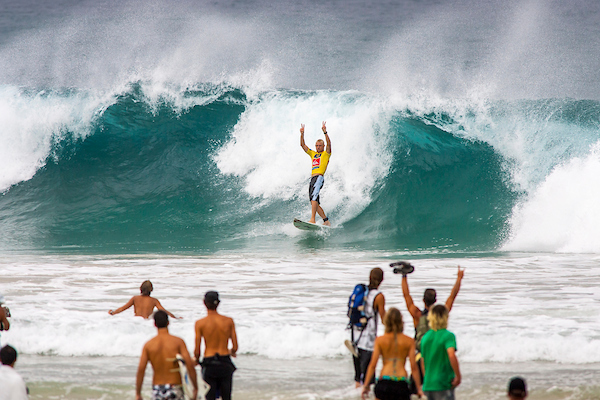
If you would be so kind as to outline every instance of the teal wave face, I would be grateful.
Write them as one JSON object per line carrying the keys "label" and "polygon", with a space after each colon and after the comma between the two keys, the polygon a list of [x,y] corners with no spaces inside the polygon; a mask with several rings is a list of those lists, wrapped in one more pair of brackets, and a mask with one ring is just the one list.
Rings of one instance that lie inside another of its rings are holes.
{"label": "teal wave face", "polygon": [[[44,166],[31,179],[22,181],[0,196],[0,237],[3,250],[28,250],[123,253],[150,252],[282,251],[292,249],[340,249],[454,251],[494,250],[501,245],[510,228],[511,214],[523,196],[511,168],[516,162],[499,150],[502,136],[496,132],[486,142],[466,133],[476,129],[445,114],[420,116],[407,110],[375,111],[374,121],[362,122],[363,114],[381,108],[356,95],[279,91],[249,100],[240,89],[208,90],[184,93],[196,104],[180,109],[167,101],[149,102],[136,87],[117,99],[94,119],[88,136],[64,132],[54,144]],[[294,119],[293,110],[317,100],[354,118],[347,126],[365,122],[354,130],[333,129],[334,151],[323,194],[324,207],[337,228],[325,236],[301,234],[290,225],[293,217],[308,215],[307,187],[309,168],[298,143],[297,127],[281,132],[267,126]],[[588,112],[597,108],[597,103],[568,102],[561,117],[550,110],[552,129],[548,129],[544,141],[534,132],[539,147],[547,151],[566,128],[595,125]],[[550,154],[585,154],[595,136],[580,130],[581,139],[566,139]],[[495,125],[513,117],[506,114],[507,104],[499,104],[489,111]],[[511,107],[548,109],[550,102],[532,102]],[[359,108],[364,101],[372,108]],[[552,170],[551,159],[544,168]],[[353,171],[348,179],[342,172]]]}
{"label": "teal wave face", "polygon": [[357,241],[366,245],[370,242],[377,241],[384,247],[412,250],[417,249],[430,249],[489,250],[500,243],[507,227],[506,223],[517,196],[508,186],[502,159],[488,144],[461,139],[419,119],[398,117],[392,123],[398,139],[393,164],[389,174],[376,192],[374,200],[359,217],[347,224],[348,228],[357,232]]}

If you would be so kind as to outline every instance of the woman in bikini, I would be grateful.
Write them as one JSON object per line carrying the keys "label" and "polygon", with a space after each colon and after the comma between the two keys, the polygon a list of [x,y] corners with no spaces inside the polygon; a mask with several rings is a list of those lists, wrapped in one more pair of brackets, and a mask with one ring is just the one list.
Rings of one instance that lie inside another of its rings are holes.
{"label": "woman in bikini", "polygon": [[361,397],[366,400],[370,389],[369,383],[374,375],[379,356],[383,358],[383,366],[374,390],[377,400],[410,400],[409,377],[405,367],[407,357],[410,362],[419,397],[423,396],[421,385],[421,379],[415,358],[415,343],[413,339],[403,334],[403,323],[402,316],[399,310],[391,307],[386,313],[384,320],[385,334],[376,338],[373,353],[365,378]]}

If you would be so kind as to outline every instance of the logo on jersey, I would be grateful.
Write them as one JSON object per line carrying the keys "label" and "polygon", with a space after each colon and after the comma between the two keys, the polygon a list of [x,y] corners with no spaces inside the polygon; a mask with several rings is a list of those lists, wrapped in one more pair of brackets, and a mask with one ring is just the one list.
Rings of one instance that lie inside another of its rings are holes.
{"label": "logo on jersey", "polygon": [[320,163],[321,159],[319,158],[320,156],[320,154],[318,158],[316,155],[312,162],[312,165],[313,169],[320,167]]}

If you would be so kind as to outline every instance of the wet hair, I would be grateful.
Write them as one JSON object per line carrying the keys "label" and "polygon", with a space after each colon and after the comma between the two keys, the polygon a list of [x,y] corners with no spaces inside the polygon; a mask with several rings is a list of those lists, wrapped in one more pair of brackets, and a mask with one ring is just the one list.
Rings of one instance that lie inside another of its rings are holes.
{"label": "wet hair", "polygon": [[321,143],[321,144],[325,145],[325,143],[322,139],[318,139],[316,142],[316,144]]}
{"label": "wet hair", "polygon": [[429,289],[426,289],[423,296],[423,300],[427,308],[428,307],[429,307],[436,303],[436,293],[435,289],[427,288]]}
{"label": "wet hair", "polygon": [[16,361],[17,357],[17,351],[12,346],[8,345],[5,345],[0,351],[0,358],[3,365],[11,365]]}
{"label": "wet hair", "polygon": [[369,280],[369,289],[373,289],[378,288],[381,283],[383,280],[384,274],[382,269],[378,267],[371,269]]}
{"label": "wet hair", "polygon": [[204,303],[208,310],[216,310],[220,302],[218,292],[214,291],[207,291],[204,298]]}
{"label": "wet hair", "polygon": [[142,295],[149,296],[153,289],[153,287],[152,283],[148,280],[145,280],[140,287],[140,292],[141,290]]}
{"label": "wet hair", "polygon": [[397,308],[391,307],[386,313],[383,322],[385,326],[385,333],[395,333],[395,334],[403,332],[403,320],[401,312]]}
{"label": "wet hair", "polygon": [[434,330],[446,329],[448,324],[448,319],[449,313],[447,308],[441,304],[436,305],[429,311],[428,316],[429,327]]}
{"label": "wet hair", "polygon": [[527,396],[527,392],[526,383],[524,379],[520,377],[514,377],[509,381],[508,390],[508,395],[516,399],[523,399]]}
{"label": "wet hair", "polygon": [[164,311],[163,310],[159,310],[154,313],[155,326],[158,328],[164,328],[168,326],[169,322],[168,318],[168,314]]}

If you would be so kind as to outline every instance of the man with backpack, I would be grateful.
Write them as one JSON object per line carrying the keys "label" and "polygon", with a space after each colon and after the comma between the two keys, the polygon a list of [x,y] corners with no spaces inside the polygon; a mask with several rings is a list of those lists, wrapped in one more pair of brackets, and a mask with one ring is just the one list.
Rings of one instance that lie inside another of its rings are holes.
{"label": "man with backpack", "polygon": [[377,334],[377,317],[379,316],[382,322],[385,316],[385,297],[378,289],[383,279],[383,270],[380,268],[373,268],[370,273],[368,288],[361,284],[357,285],[349,300],[349,309],[348,313],[350,318],[351,336],[352,341],[351,345],[354,350],[353,357],[355,372],[354,378],[356,387],[360,387],[363,383],[366,373],[374,348],[374,344]]}

